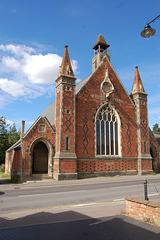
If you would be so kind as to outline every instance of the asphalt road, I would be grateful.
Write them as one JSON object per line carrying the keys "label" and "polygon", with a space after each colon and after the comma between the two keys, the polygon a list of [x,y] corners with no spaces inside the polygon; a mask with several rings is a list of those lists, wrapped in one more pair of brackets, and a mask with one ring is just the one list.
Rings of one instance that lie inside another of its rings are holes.
{"label": "asphalt road", "polygon": [[[125,212],[125,206],[124,199],[127,195],[142,198],[144,197],[143,181],[146,177],[137,177],[102,178],[74,181],[55,182],[53,181],[22,184],[11,184],[7,185],[3,184],[0,185],[0,240],[39,240],[44,239],[48,240],[52,239],[63,240],[61,239],[72,240],[88,239],[97,240],[122,240],[160,240],[160,228],[143,222],[137,221],[126,216],[119,215],[123,209]],[[160,176],[148,177],[148,192],[150,200],[160,201]]]}
{"label": "asphalt road", "polygon": [[[111,202],[115,202],[124,201],[126,196],[132,196],[140,198],[144,198],[144,186],[142,180],[137,180],[121,181],[120,177],[119,181],[113,182],[103,181],[101,182],[93,180],[93,182],[89,182],[83,181],[75,183],[71,181],[67,184],[62,182],[58,184],[52,181],[44,183],[27,184],[9,185],[3,188],[3,189],[0,193],[0,213],[7,211],[14,211],[20,209],[33,209],[66,206],[71,205],[86,204],[90,204]],[[148,188],[148,195],[151,200],[160,200],[160,180],[154,179],[149,179]]]}

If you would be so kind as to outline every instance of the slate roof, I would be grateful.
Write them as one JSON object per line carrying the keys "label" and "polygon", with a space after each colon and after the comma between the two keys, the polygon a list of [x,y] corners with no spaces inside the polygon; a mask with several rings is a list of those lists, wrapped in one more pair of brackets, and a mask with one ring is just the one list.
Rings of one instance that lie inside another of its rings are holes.
{"label": "slate roof", "polygon": [[41,115],[42,117],[46,117],[52,126],[55,124],[55,101],[51,103],[45,110]]}
{"label": "slate roof", "polygon": [[79,92],[88,81],[90,78],[92,74],[89,75],[89,76],[84,79],[76,85],[76,96]]}

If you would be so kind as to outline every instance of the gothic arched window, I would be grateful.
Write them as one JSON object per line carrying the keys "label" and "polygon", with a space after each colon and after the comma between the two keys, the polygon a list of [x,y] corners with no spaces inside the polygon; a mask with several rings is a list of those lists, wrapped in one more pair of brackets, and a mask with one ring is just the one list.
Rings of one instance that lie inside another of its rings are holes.
{"label": "gothic arched window", "polygon": [[119,116],[115,110],[110,106],[107,104],[99,110],[96,116],[96,155],[103,155],[114,156],[120,155],[120,130],[119,132],[120,125],[120,121]]}

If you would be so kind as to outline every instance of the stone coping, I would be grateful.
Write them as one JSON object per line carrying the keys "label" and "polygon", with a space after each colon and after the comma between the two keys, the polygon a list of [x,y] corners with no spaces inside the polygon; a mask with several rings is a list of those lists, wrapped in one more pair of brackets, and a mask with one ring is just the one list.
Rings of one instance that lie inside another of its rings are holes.
{"label": "stone coping", "polygon": [[155,208],[160,208],[160,203],[156,203],[148,200],[144,200],[133,197],[128,196],[124,199],[127,201],[134,202],[140,204],[141,204]]}

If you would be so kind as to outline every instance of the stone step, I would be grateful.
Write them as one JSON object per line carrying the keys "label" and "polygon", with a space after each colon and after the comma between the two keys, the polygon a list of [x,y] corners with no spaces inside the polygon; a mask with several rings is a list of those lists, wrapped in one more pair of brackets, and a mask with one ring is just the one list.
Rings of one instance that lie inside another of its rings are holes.
{"label": "stone step", "polygon": [[27,177],[26,180],[29,181],[45,180],[47,180],[48,178],[48,180],[53,178],[51,177],[47,174],[32,174],[32,175]]}

